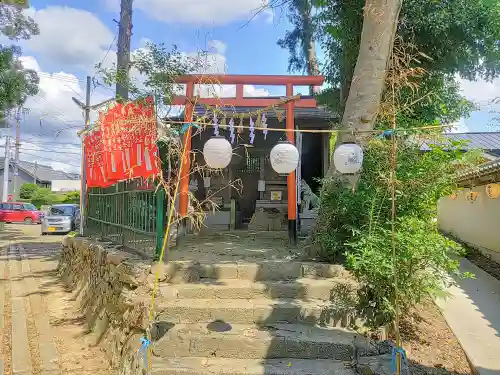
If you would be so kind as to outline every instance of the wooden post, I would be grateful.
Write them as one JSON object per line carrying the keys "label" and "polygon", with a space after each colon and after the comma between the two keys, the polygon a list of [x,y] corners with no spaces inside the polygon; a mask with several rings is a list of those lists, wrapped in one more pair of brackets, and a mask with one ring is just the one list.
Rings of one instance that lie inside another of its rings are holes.
{"label": "wooden post", "polygon": [[[296,177],[295,171],[288,175],[287,179],[288,201],[288,231],[290,244],[295,245],[297,244],[297,200]],[[294,105],[293,101],[289,101],[286,105],[286,128],[287,140],[293,144],[295,144],[294,124]],[[289,97],[293,96],[293,84],[288,83],[286,86],[286,96]]]}
{"label": "wooden post", "polygon": [[[181,162],[180,185],[179,208],[179,213],[182,219],[179,234],[183,236],[186,232],[187,224],[187,218],[189,199],[190,162],[191,145],[192,129],[189,125],[184,135],[184,150]],[[192,121],[193,115],[193,103],[192,103],[194,91],[194,84],[190,81],[186,86],[186,96],[187,100],[185,104],[185,112],[184,121],[188,123]]]}

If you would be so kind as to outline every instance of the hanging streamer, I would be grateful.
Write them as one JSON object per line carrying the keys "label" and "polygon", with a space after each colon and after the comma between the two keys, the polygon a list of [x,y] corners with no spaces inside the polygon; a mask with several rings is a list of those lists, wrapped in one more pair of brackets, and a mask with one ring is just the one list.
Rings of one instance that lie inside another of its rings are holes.
{"label": "hanging streamer", "polygon": [[250,119],[250,144],[253,144],[255,136],[254,132],[255,128],[255,124],[251,116]]}
{"label": "hanging streamer", "polygon": [[214,131],[214,136],[219,136],[219,128],[217,115],[214,111],[213,121]]}
{"label": "hanging streamer", "polygon": [[149,373],[148,349],[151,343],[150,342],[147,338],[143,337],[141,339],[140,337],[141,347],[139,348],[139,352],[142,352],[143,356],[144,363],[144,367],[147,373]]}
{"label": "hanging streamer", "polygon": [[267,118],[265,114],[266,113],[262,113],[261,123],[262,125],[264,137],[264,140],[268,139],[267,138],[268,131],[267,128]]}
{"label": "hanging streamer", "polygon": [[233,145],[235,140],[234,127],[234,120],[232,117],[229,122],[230,132],[230,136],[231,142]]}
{"label": "hanging streamer", "polygon": [[406,353],[404,349],[400,347],[393,346],[391,356],[391,361],[392,373],[396,375],[397,369],[397,355],[399,354],[401,358],[401,366],[400,372],[404,372],[402,370],[405,368],[406,364]]}

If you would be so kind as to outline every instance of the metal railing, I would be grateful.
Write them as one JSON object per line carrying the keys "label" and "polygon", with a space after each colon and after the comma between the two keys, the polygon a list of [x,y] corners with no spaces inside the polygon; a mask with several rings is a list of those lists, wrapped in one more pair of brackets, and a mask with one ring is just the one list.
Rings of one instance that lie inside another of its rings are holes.
{"label": "metal railing", "polygon": [[162,189],[155,190],[155,186],[142,184],[138,181],[128,181],[119,183],[108,188],[91,188],[88,192],[88,203],[84,231],[85,235],[99,237],[138,251],[147,256],[154,256],[161,249],[165,219],[165,206],[164,193]]}

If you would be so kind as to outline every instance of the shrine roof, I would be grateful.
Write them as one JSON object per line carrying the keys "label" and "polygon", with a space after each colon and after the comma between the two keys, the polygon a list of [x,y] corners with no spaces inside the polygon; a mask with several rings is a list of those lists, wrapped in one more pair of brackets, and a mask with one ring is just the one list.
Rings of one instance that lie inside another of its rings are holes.
{"label": "shrine roof", "polygon": [[[294,119],[324,121],[326,125],[329,121],[336,121],[338,117],[334,113],[322,108],[317,107],[315,108],[294,108]],[[258,111],[264,109],[261,107],[240,107],[229,106],[225,107],[221,106],[217,108],[220,111],[226,112],[229,118],[233,113],[236,117],[239,114]],[[194,115],[197,116],[210,115],[210,107],[198,104],[194,108]],[[265,111],[265,112],[268,119],[276,119],[277,115],[275,109]],[[182,120],[184,117],[184,112],[182,112],[177,116],[169,119],[176,120]],[[284,115],[286,114],[285,106],[281,106],[276,109]],[[269,99],[275,97],[263,97]],[[306,96],[302,96],[302,98],[309,98]],[[280,97],[276,97],[276,99],[280,99]],[[256,97],[252,97],[253,100]]]}

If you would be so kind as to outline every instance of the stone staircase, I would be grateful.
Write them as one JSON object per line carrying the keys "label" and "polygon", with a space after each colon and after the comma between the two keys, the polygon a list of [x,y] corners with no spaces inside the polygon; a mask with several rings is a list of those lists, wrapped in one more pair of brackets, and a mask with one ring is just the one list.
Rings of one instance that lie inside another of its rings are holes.
{"label": "stone staircase", "polygon": [[355,333],[345,328],[355,320],[354,312],[356,285],[341,266],[314,263],[283,261],[230,262],[214,264],[183,261],[174,261],[167,264],[160,276],[163,281],[160,285],[161,296],[156,307],[155,325],[152,330],[153,342],[153,360],[152,375],[196,375],[215,374],[238,375],[294,375],[353,374],[349,365],[355,353]]}

